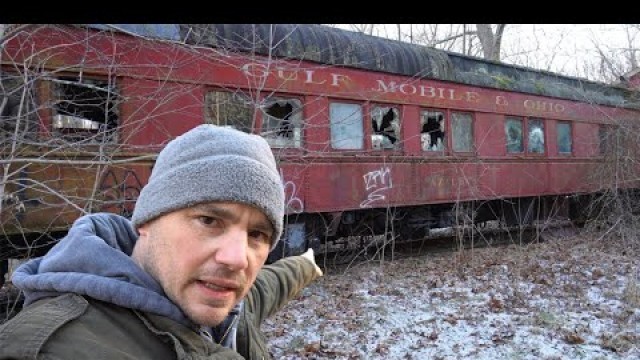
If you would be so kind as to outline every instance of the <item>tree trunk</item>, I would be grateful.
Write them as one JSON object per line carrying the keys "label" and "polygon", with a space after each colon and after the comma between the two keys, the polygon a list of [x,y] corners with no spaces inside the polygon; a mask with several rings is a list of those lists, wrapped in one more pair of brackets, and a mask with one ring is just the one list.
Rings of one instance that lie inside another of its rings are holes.
{"label": "tree trunk", "polygon": [[492,28],[490,24],[476,24],[478,38],[482,46],[483,54],[484,58],[488,60],[500,61],[500,53],[502,37],[506,24],[497,24],[495,35]]}

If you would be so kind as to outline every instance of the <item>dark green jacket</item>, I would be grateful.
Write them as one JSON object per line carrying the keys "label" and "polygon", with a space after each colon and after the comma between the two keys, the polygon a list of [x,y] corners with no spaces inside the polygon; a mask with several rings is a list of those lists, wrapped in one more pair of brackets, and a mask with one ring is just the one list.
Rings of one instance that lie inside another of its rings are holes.
{"label": "dark green jacket", "polygon": [[319,276],[316,272],[314,264],[299,255],[283,259],[264,267],[259,274],[254,285],[245,300],[245,304],[238,328],[237,339],[237,350],[248,360],[254,360],[271,359],[264,334],[260,330],[260,324],[267,318],[273,315],[290,300],[298,296],[302,289],[308,285]]}
{"label": "dark green jacket", "polygon": [[237,352],[206,340],[195,331],[167,318],[126,308],[70,293],[37,301],[24,309],[12,319],[0,326],[0,359],[158,359],[271,359],[265,338],[259,329],[262,321],[276,312],[318,276],[312,263],[299,256],[283,259],[262,269],[245,301],[237,332]]}

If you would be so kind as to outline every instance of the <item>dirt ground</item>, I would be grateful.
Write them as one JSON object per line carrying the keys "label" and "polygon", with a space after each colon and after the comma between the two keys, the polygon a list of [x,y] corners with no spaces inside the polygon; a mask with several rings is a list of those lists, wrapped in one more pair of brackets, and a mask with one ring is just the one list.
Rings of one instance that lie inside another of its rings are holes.
{"label": "dirt ground", "polygon": [[547,236],[542,243],[481,248],[382,261],[378,259],[338,270],[326,269],[326,275],[314,283],[263,326],[275,359],[596,359],[640,359],[640,241],[612,240],[607,236]]}
{"label": "dirt ground", "polygon": [[[446,252],[425,252],[411,257],[380,260],[375,259],[345,267],[324,267],[325,275],[308,287],[282,310],[263,325],[274,359],[480,359],[605,360],[640,359],[640,239],[623,240],[615,236],[564,234],[546,237],[544,242],[524,245],[496,246]],[[15,299],[2,292],[0,303],[15,304]],[[20,309],[8,307],[13,314]]]}

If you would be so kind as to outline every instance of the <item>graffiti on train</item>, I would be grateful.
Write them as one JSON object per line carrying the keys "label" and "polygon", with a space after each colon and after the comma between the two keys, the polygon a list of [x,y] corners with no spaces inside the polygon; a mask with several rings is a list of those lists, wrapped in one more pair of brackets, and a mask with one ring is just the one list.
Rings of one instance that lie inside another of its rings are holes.
{"label": "graffiti on train", "polygon": [[132,215],[136,201],[139,196],[143,185],[135,171],[128,169],[116,172],[109,168],[104,175],[101,180],[99,188],[101,196],[103,200],[99,207],[100,211],[116,213],[129,218]]}

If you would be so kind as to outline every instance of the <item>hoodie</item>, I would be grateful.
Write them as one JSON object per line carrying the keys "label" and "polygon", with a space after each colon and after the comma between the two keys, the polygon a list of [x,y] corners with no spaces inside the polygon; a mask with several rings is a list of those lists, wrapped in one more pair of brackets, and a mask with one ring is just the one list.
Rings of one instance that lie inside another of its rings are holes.
{"label": "hoodie", "polygon": [[[242,305],[238,304],[218,329],[200,327],[187,318],[180,308],[167,297],[159,283],[135,263],[131,257],[138,236],[129,220],[119,215],[107,213],[97,213],[84,216],[76,220],[66,236],[59,241],[45,256],[29,260],[16,269],[12,278],[12,283],[24,292],[26,306],[40,299],[70,293],[78,294],[127,308],[151,313],[167,317],[203,334],[234,334],[237,323],[234,319]],[[227,336],[223,345],[234,348],[235,337]]]}

